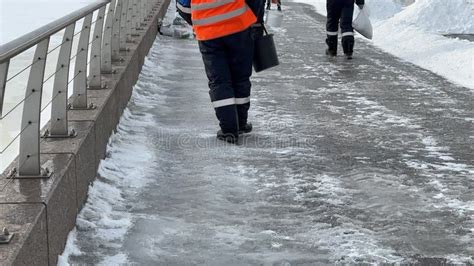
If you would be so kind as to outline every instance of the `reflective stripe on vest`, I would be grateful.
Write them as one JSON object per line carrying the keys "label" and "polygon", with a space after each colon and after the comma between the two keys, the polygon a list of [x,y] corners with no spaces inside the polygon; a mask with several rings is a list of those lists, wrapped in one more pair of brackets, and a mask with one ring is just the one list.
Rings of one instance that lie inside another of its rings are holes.
{"label": "reflective stripe on vest", "polygon": [[216,0],[216,1],[208,3],[196,4],[192,5],[191,10],[194,11],[204,10],[207,9],[219,7],[230,3],[234,3],[236,1],[234,0]]}
{"label": "reflective stripe on vest", "polygon": [[185,7],[183,6],[179,3],[177,3],[177,8],[184,13],[191,14],[191,8]]}
{"label": "reflective stripe on vest", "polygon": [[203,19],[193,19],[192,21],[194,26],[199,26],[208,25],[216,23],[227,20],[232,18],[237,17],[245,13],[249,8],[246,4],[243,7],[224,14],[214,16]]}

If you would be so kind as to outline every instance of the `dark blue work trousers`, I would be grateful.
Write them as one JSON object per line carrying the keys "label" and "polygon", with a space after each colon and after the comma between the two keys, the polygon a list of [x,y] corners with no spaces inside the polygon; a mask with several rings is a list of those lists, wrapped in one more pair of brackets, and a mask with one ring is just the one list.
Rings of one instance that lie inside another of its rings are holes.
{"label": "dark blue work trousers", "polygon": [[333,53],[337,53],[337,39],[339,27],[340,27],[342,36],[342,44],[345,54],[352,54],[353,50],[354,42],[354,34],[352,25],[354,6],[354,0],[327,0],[327,23],[326,27],[327,31],[327,37],[326,42],[328,45],[329,50]]}
{"label": "dark blue work trousers", "polygon": [[254,50],[254,42],[250,28],[241,32],[215,39],[203,41],[199,41],[199,46],[202,56],[207,76],[209,81],[210,97],[214,107],[216,115],[223,133],[228,133],[237,134],[239,129],[247,123],[250,101],[252,65]]}
{"label": "dark blue work trousers", "polygon": [[327,0],[327,31],[330,32],[337,33],[339,29],[339,25],[340,23],[341,33],[349,32],[353,32],[352,22],[354,9],[354,0]]}

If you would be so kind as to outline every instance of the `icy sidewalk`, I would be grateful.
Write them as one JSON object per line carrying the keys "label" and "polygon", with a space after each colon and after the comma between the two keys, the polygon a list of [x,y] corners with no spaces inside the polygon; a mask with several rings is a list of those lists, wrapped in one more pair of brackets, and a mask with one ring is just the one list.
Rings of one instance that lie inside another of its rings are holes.
{"label": "icy sidewalk", "polygon": [[79,218],[76,231],[72,233],[63,261],[75,264],[196,265],[318,265],[338,262],[369,263],[396,262],[472,262],[473,222],[474,150],[472,94],[468,89],[454,86],[438,76],[392,57],[363,43],[358,43],[355,60],[329,59],[324,55],[324,21],[305,5],[292,4],[285,9],[284,28],[278,30],[276,36],[282,63],[280,67],[254,77],[251,119],[256,130],[244,138],[241,146],[230,146],[215,140],[217,125],[209,100],[206,77],[195,41],[160,37],[149,55],[131,101],[117,132],[110,141],[108,156],[100,166],[100,177],[91,189],[90,198]]}

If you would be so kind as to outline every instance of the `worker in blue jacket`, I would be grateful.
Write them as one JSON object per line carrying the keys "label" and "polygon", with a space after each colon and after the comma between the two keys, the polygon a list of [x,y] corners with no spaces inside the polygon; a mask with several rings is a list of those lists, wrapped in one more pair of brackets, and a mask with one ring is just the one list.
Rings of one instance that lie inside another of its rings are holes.
{"label": "worker in blue jacket", "polygon": [[361,9],[364,4],[364,0],[327,0],[327,37],[326,41],[328,48],[325,54],[332,56],[337,56],[338,36],[339,26],[341,30],[343,52],[347,59],[352,59],[354,43],[354,33],[352,25],[354,6],[356,3]]}

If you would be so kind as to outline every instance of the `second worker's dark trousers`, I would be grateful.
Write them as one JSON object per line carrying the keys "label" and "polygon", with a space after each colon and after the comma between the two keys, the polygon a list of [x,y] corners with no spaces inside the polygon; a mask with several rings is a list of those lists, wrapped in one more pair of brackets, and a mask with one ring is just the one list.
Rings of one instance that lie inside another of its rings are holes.
{"label": "second worker's dark trousers", "polygon": [[330,50],[336,53],[337,49],[337,39],[339,28],[340,26],[342,37],[342,45],[344,49],[344,53],[348,54],[352,54],[352,50],[354,45],[354,34],[353,30],[352,23],[354,8],[354,0],[327,0],[327,23],[326,27],[327,31],[327,39],[326,41]]}
{"label": "second worker's dark trousers", "polygon": [[250,28],[241,32],[215,39],[203,41],[199,41],[199,46],[202,56],[207,76],[209,81],[210,97],[221,128],[224,133],[238,134],[239,128],[241,128],[247,123],[250,101],[252,66],[254,50],[254,43]]}

